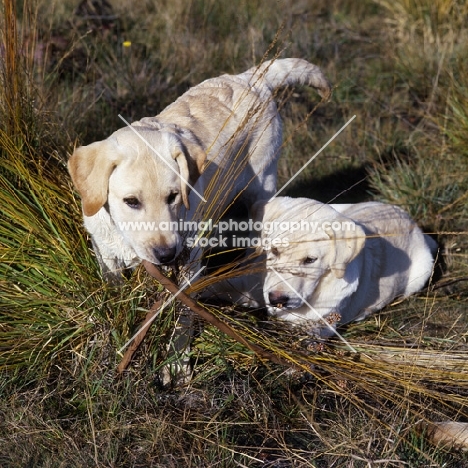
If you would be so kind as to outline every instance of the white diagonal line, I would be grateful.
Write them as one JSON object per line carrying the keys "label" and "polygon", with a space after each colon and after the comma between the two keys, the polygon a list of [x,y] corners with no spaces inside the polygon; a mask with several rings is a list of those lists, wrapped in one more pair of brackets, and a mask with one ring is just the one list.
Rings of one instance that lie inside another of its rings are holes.
{"label": "white diagonal line", "polygon": [[142,136],[138,132],[129,122],[124,119],[119,113],[118,116],[137,136],[157,155],[174,173],[178,175],[178,177],[186,183],[192,190],[203,202],[208,202],[188,181],[176,170],[170,165],[152,145]]}
{"label": "white diagonal line", "polygon": [[354,115],[339,131],[335,133],[333,137],[329,139],[315,155],[311,157],[307,163],[303,165],[301,169],[294,174],[289,180],[289,181],[284,184],[281,189],[276,192],[275,194],[269,201],[273,200],[274,198],[278,196],[280,192],[282,192],[285,188],[287,186],[310,164],[336,137],[357,117]]}
{"label": "white diagonal line", "polygon": [[269,267],[281,280],[284,283],[303,301],[317,317],[323,323],[353,352],[357,354],[357,350],[351,346],[347,340],[340,334],[336,330],[336,329],[329,324],[313,307],[298,291],[296,291],[294,287],[283,277],[273,268]]}
{"label": "white diagonal line", "polygon": [[190,283],[194,279],[206,268],[202,267],[198,272],[189,279],[187,279],[178,291],[162,304],[156,313],[123,345],[117,352],[119,355],[140,333],[152,323],[165,307],[167,305],[175,299]]}

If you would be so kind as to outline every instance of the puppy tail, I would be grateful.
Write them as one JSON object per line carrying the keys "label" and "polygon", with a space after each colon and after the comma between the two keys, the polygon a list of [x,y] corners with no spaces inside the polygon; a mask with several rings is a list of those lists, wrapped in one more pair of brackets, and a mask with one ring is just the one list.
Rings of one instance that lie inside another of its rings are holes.
{"label": "puppy tail", "polygon": [[262,82],[271,90],[284,86],[305,85],[315,88],[321,97],[326,101],[330,98],[332,90],[332,86],[322,71],[319,67],[302,59],[292,58],[287,58],[283,59],[277,59],[265,62],[260,65],[245,72],[251,76],[250,82],[255,85],[258,81]]}

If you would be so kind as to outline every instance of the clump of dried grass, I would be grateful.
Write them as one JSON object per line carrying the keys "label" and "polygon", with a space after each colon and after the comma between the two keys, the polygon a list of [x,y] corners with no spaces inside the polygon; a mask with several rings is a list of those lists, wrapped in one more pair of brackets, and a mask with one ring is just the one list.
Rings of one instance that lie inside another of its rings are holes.
{"label": "clump of dried grass", "polygon": [[[110,290],[100,282],[97,266],[82,229],[80,210],[64,170],[64,156],[70,144],[48,106],[38,106],[36,87],[17,65],[2,69],[3,77],[18,84],[12,95],[0,95],[2,113],[13,120],[0,128],[1,147],[0,190],[4,203],[0,217],[0,284],[2,288],[0,338],[2,449],[5,465],[50,464],[113,466],[330,466],[334,464],[394,466],[464,466],[465,456],[433,449],[417,429],[422,421],[466,418],[467,377],[464,310],[467,297],[459,283],[437,289],[390,307],[366,322],[350,326],[342,333],[357,352],[352,352],[337,340],[315,345],[311,336],[233,308],[211,307],[210,311],[250,342],[290,363],[286,367],[266,361],[210,325],[201,327],[192,352],[196,373],[190,385],[176,392],[159,388],[155,377],[165,358],[162,351],[173,322],[170,310],[160,316],[127,371],[117,379],[114,372],[120,358],[114,353],[132,334],[160,289],[139,270],[121,290]],[[129,113],[144,113],[173,99],[181,89],[223,69],[242,69],[256,61],[267,48],[258,31],[232,54],[233,36],[217,45],[207,37],[217,37],[221,5],[196,1],[197,14],[208,27],[176,36],[177,14],[187,18],[179,3],[170,1],[163,13],[171,18],[146,15],[154,43],[162,40],[156,33],[163,22],[171,34],[160,58],[148,52],[137,52],[126,62],[119,59],[120,41],[101,49],[86,43],[88,36],[80,39],[103,72],[101,78],[87,83],[82,69],[73,89],[59,88],[60,112],[72,116],[73,100],[89,92],[93,99],[74,110],[86,139],[114,127],[111,112],[135,93],[165,95],[160,102],[136,105]],[[464,162],[455,155],[464,148],[463,132],[454,122],[464,122],[464,88],[457,71],[453,71],[453,93],[445,112],[433,106],[433,116],[441,114],[440,134],[453,159],[439,171],[435,158],[426,158],[417,139],[410,146],[414,159],[397,158],[374,165],[373,186],[382,198],[403,205],[434,231],[464,226]],[[366,128],[362,117],[357,133],[367,140],[362,146],[346,137],[361,164],[368,146],[378,151],[393,137],[390,124]],[[466,258],[461,235],[456,235],[454,248],[445,247],[450,260],[447,281],[466,275]],[[264,7],[256,9],[246,24],[267,21],[265,36],[273,38],[278,26],[267,20]],[[339,112],[347,113],[365,93],[342,83],[348,95]],[[296,128],[305,103],[300,96],[285,112],[294,114],[286,128]],[[377,112],[372,84],[386,82],[366,75],[370,107]],[[328,20],[342,25],[338,9],[321,7]],[[324,109],[320,111],[329,125],[317,132],[327,134],[337,121]],[[321,29],[317,44],[337,51]],[[356,163],[341,155],[339,160],[323,158],[345,168]],[[10,63],[21,63],[20,47],[14,46]],[[308,25],[305,14],[296,4],[299,25]],[[140,3],[127,21],[139,22],[138,8],[150,8]],[[426,126],[419,130],[434,141],[434,127]],[[403,69],[404,75],[421,83],[409,66]],[[199,55],[204,50],[214,67],[208,68]],[[310,130],[304,130],[308,151],[312,148]],[[342,2],[349,16],[353,15],[353,5]],[[344,27],[338,31],[340,40],[347,35]],[[214,48],[198,48],[200,41]],[[91,128],[102,121],[104,129]],[[144,84],[135,90],[129,83]],[[13,68],[21,73],[10,77]]]}

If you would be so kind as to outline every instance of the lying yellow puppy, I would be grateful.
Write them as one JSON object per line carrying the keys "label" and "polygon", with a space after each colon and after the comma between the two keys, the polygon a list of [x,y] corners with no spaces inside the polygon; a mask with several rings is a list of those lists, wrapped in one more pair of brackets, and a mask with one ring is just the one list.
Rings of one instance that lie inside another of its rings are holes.
{"label": "lying yellow puppy", "polygon": [[322,336],[328,336],[334,329],[325,323],[338,321],[344,323],[364,318],[369,314],[380,309],[398,296],[408,296],[423,288],[431,274],[434,262],[433,256],[437,247],[436,242],[422,232],[406,213],[396,206],[375,202],[339,205],[327,205],[311,199],[301,198],[278,197],[267,203],[258,202],[255,206],[257,219],[262,221],[261,247],[266,253],[266,272],[263,285],[263,294],[269,313],[277,318],[299,324],[308,321],[314,322],[318,327]]}

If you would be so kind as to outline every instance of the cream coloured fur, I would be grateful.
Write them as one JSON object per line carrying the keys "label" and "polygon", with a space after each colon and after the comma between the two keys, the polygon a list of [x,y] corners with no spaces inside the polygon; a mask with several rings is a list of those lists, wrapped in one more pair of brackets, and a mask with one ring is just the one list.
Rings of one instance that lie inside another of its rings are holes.
{"label": "cream coloured fur", "polygon": [[[396,206],[375,202],[341,205],[326,205],[314,200],[299,198],[278,197],[267,203],[260,203],[254,206],[258,217],[263,223],[262,241],[273,248],[266,250],[266,274],[263,287],[264,297],[270,314],[284,320],[296,323],[310,322],[318,325],[333,313],[340,314],[342,323],[363,318],[369,314],[380,309],[399,296],[408,296],[423,288],[431,274],[436,243],[422,232],[404,211]],[[296,229],[301,221],[312,223],[315,227]],[[326,327],[322,334],[328,334]]]}
{"label": "cream coloured fur", "polygon": [[[123,222],[168,223],[183,218],[190,220],[212,219],[216,221],[232,201],[236,199],[249,207],[258,199],[272,196],[276,188],[277,161],[282,140],[281,123],[272,91],[282,85],[302,84],[314,87],[325,98],[332,92],[329,83],[319,68],[303,60],[289,58],[267,62],[238,75],[225,75],[205,81],[189,90],[157,116],[145,118],[115,132],[107,139],[76,149],[69,161],[69,171],[82,200],[85,227],[92,236],[93,244],[102,268],[109,278],[119,277],[123,268],[133,268],[143,259],[156,264],[170,263],[181,253],[185,234],[172,229],[123,229]],[[206,199],[208,203],[200,203],[200,199],[191,186]]]}

